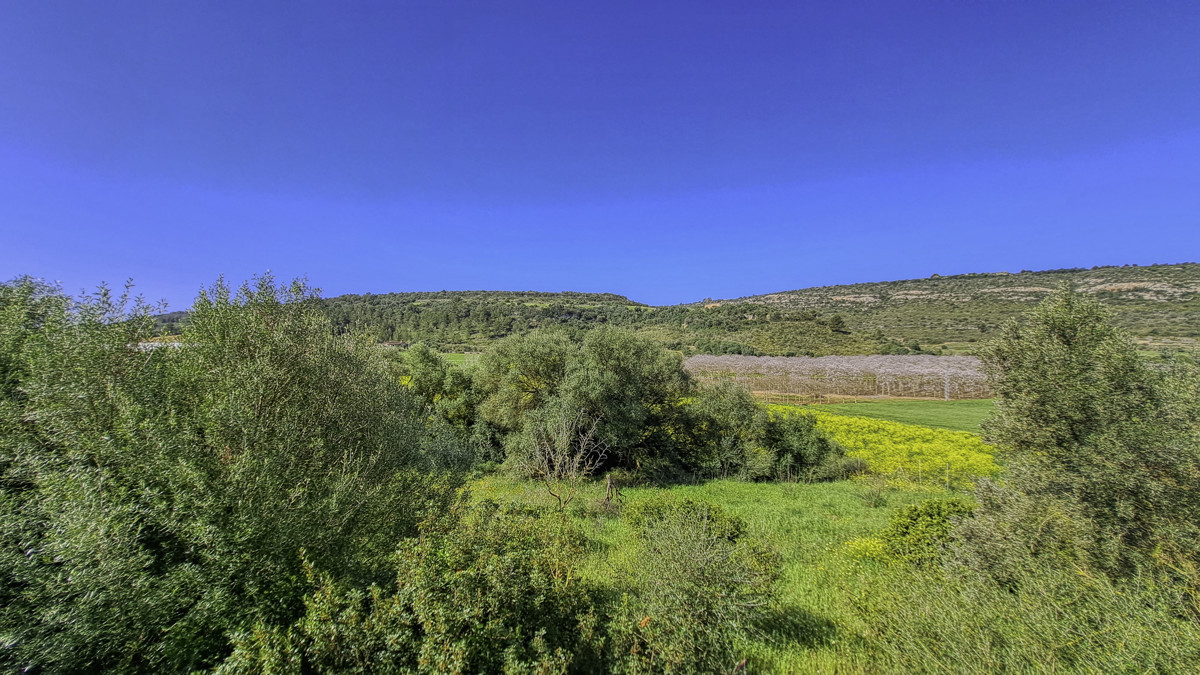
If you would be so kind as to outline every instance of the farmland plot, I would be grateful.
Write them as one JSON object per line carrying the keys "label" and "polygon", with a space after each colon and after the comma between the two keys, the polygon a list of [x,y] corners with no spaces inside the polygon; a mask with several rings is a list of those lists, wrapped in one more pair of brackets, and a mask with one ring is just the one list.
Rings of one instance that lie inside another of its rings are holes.
{"label": "farmland plot", "polygon": [[979,359],[967,356],[896,355],[805,357],[763,357],[732,355],[719,356],[697,355],[685,360],[685,368],[700,381],[734,380],[752,391],[814,397],[839,396],[879,396],[956,399],[978,399],[991,397]]}

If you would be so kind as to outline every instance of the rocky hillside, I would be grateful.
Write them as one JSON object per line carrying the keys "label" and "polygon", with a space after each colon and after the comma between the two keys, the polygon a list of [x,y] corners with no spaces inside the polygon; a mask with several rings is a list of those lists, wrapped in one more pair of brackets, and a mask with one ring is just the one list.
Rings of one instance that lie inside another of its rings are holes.
{"label": "rocky hillside", "polygon": [[1111,309],[1118,324],[1150,345],[1193,344],[1200,335],[1200,263],[1182,264],[968,274],[896,281],[817,287],[715,302],[707,305],[760,305],[765,307],[812,310],[823,314],[840,313],[852,330],[879,330],[891,337],[928,344],[971,342],[984,337],[1006,320],[1022,313],[1065,281],[1083,292],[1093,294]]}

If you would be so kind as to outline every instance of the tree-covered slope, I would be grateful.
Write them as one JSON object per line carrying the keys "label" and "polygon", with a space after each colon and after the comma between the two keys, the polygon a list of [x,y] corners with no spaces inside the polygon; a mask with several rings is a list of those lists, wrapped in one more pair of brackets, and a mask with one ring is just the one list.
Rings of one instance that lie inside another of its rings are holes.
{"label": "tree-covered slope", "polygon": [[[574,333],[602,325],[624,326],[684,353],[791,355],[903,354],[919,351],[967,351],[1009,319],[1021,315],[1065,281],[1094,296],[1109,308],[1117,324],[1149,347],[1194,348],[1200,335],[1200,264],[1188,264],[987,273],[812,288],[733,299],[654,307],[611,293],[476,291],[452,291],[343,295],[320,301],[338,331],[363,326],[385,341],[422,342],[445,351],[480,350],[496,339],[552,325]],[[158,318],[168,329],[177,328],[186,317],[176,312]]]}
{"label": "tree-covered slope", "polygon": [[850,328],[858,330],[878,330],[905,341],[914,339],[924,344],[976,340],[1045,299],[1059,284],[1066,282],[1095,297],[1111,311],[1116,324],[1133,335],[1153,342],[1176,338],[1200,338],[1200,264],[1186,263],[1168,265],[1105,267],[1055,270],[967,274],[919,279],[810,288],[721,301],[720,305],[755,305],[842,314]]}
{"label": "tree-covered slope", "polygon": [[[647,306],[614,294],[484,291],[444,292],[338,296],[322,301],[335,327],[346,329],[357,325],[374,331],[385,341],[424,342],[443,349],[476,349],[507,335],[524,333],[540,327],[557,326],[569,331],[583,331],[603,324],[629,327],[675,349],[688,352],[798,354],[869,353],[882,349],[876,336],[862,336],[843,329],[839,322],[817,311],[782,308],[748,310],[744,307]],[[904,350],[898,345],[891,345],[892,350]]]}

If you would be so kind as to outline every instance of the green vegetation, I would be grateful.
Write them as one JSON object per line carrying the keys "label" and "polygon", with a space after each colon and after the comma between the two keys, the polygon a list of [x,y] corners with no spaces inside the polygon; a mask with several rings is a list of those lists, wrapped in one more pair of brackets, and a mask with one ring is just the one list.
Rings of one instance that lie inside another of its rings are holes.
{"label": "green vegetation", "polygon": [[805,405],[801,409],[805,411],[820,412],[851,417],[861,417],[971,433],[981,433],[981,424],[985,418],[994,412],[994,402],[989,399],[970,399],[949,401],[910,399],[879,399],[823,405]]}
{"label": "green vegetation", "polygon": [[1196,319],[1200,304],[1200,263],[1166,265],[1110,267],[952,275],[909,280],[832,286],[774,293],[728,301],[748,311],[782,308],[841,314],[850,330],[863,332],[879,330],[903,344],[913,340],[924,346],[951,343],[973,344],[987,340],[1010,319],[1018,318],[1065,282],[1108,307],[1113,323],[1130,334],[1154,343],[1168,337],[1200,338],[1200,323]]}
{"label": "green vegetation", "polygon": [[[983,435],[791,406],[761,406],[745,389],[728,382],[699,387],[683,368],[681,355],[638,331],[611,325],[580,332],[563,325],[507,335],[466,370],[421,343],[404,350],[378,346],[371,334],[333,330],[320,300],[301,284],[278,286],[268,277],[236,290],[220,282],[202,293],[178,340],[156,342],[152,309],[106,291],[78,300],[27,278],[0,285],[0,662],[20,672],[447,672],[636,673],[763,672],[1193,672],[1200,661],[1200,374],[1184,359],[1145,360],[1094,299],[1063,288],[1019,322],[1008,322],[980,352],[997,399]],[[543,309],[551,299],[528,297],[521,305]],[[621,299],[587,298],[635,312]]]}
{"label": "green vegetation", "polygon": [[[974,434],[936,429],[881,420],[849,417],[814,411],[816,426],[845,448],[847,456],[863,460],[872,472],[898,481],[922,484],[939,484],[949,487],[969,487],[977,477],[995,477],[1001,468],[995,462],[995,450]],[[793,407],[773,406],[783,414],[798,414]]]}
{"label": "green vegetation", "polygon": [[[555,326],[575,335],[599,326],[621,326],[683,354],[828,355],[937,353],[954,354],[972,353],[1009,319],[1018,317],[1066,281],[1104,303],[1112,312],[1116,324],[1138,338],[1144,350],[1195,351],[1200,332],[1200,265],[1190,264],[1112,267],[1035,272],[971,274],[804,289],[744,298],[653,308],[614,294],[462,291],[345,295],[321,301],[328,317],[339,330],[365,329],[382,341],[422,342],[445,352],[479,351],[503,337]],[[187,321],[185,312],[160,315],[161,324],[174,333]]]}
{"label": "green vegetation", "polygon": [[970,353],[1010,319],[1021,316],[1061,283],[1071,283],[1110,308],[1115,324],[1142,340],[1145,350],[1195,350],[1200,328],[1200,263],[943,276],[912,280],[833,286],[677,306],[649,307],[612,294],[486,292],[482,291],[340,296],[323,301],[334,326],[370,328],[383,340],[419,341],[450,351],[482,349],[496,339],[554,325],[577,332],[608,324],[628,328],[667,347],[685,353],[771,355]]}
{"label": "green vegetation", "polygon": [[0,608],[5,668],[62,672],[188,670],[216,665],[228,652],[227,632],[250,623],[289,621],[303,604],[302,558],[343,584],[362,586],[388,579],[386,561],[399,540],[417,534],[417,523],[446,508],[472,459],[464,446],[429,422],[417,400],[393,382],[371,340],[357,335],[334,336],[309,291],[299,284],[279,288],[267,276],[236,291],[219,282],[198,297],[179,347],[139,347],[155,328],[149,309],[103,290],[77,302],[27,280],[0,287],[0,327],[4,388],[0,392]]}

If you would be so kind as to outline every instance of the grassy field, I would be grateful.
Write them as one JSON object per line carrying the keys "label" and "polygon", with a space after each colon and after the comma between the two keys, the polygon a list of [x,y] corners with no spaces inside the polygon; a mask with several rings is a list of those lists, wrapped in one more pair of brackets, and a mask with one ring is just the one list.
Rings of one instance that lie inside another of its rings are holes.
{"label": "grassy field", "polygon": [[450,364],[461,367],[469,365],[473,365],[478,362],[479,353],[440,353],[441,357]]}
{"label": "grassy field", "polygon": [[[809,484],[748,483],[732,481],[715,481],[697,485],[674,486],[666,489],[675,494],[714,503],[746,520],[751,532],[770,541],[783,557],[783,570],[775,605],[761,637],[744,645],[753,672],[871,672],[875,670],[864,633],[870,628],[860,610],[863,594],[868,592],[880,570],[876,563],[854,559],[841,548],[847,541],[874,535],[884,528],[896,508],[950,493],[940,490],[886,489],[851,481]],[[632,564],[631,528],[620,518],[595,508],[603,496],[603,486],[598,483],[586,486],[569,508],[585,529],[591,543],[582,574],[602,584],[613,584],[623,566]],[[472,484],[473,498],[551,507],[553,501],[541,485],[491,475]],[[661,490],[654,488],[625,488],[625,506],[647,499]]]}
{"label": "grassy field", "polygon": [[938,400],[892,399],[821,405],[811,405],[797,406],[805,410],[821,411],[844,416],[870,418],[956,431],[980,433],[980,422],[993,412],[993,403],[991,399],[973,400]]}

